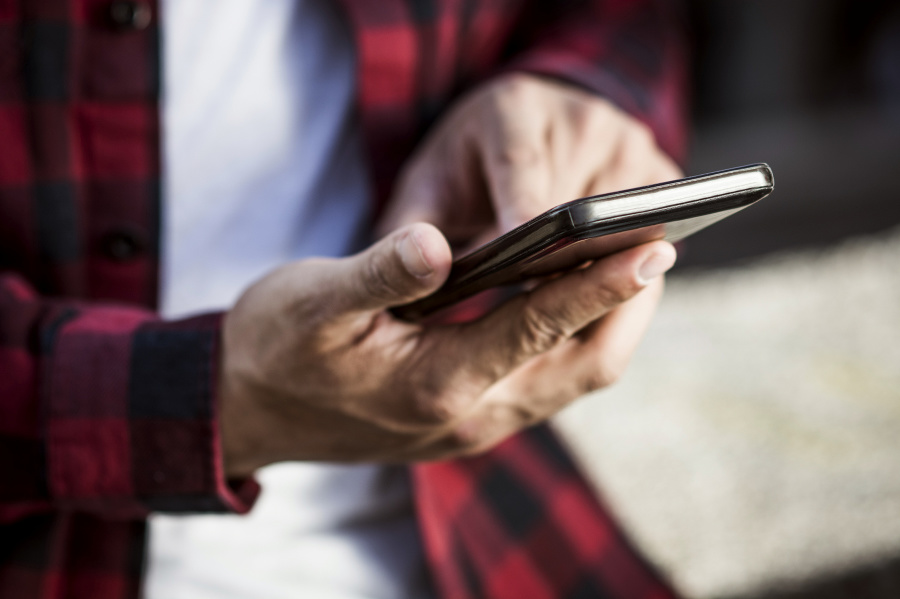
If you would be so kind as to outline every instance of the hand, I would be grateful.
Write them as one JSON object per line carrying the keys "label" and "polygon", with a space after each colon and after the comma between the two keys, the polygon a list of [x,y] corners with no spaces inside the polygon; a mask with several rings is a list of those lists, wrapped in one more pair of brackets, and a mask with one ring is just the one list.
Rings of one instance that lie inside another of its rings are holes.
{"label": "hand", "polygon": [[481,243],[520,224],[561,203],[580,198],[675,179],[682,176],[677,166],[657,147],[650,129],[602,98],[570,86],[529,75],[515,74],[495,80],[462,99],[435,128],[406,166],[378,229],[382,234],[419,220],[435,224],[455,244]]}
{"label": "hand", "polygon": [[477,321],[460,325],[426,326],[396,320],[384,309],[423,297],[439,287],[449,272],[451,253],[445,238],[432,226],[419,223],[392,234],[361,254],[343,259],[315,259],[296,262],[275,271],[251,287],[225,317],[220,381],[222,442],[227,476],[245,476],[264,464],[287,460],[366,461],[405,461],[446,457],[484,450],[518,430],[550,416],[578,396],[611,383],[621,371],[646,327],[662,288],[662,274],[675,260],[674,247],[664,242],[654,242],[622,252],[555,279],[513,299]]}

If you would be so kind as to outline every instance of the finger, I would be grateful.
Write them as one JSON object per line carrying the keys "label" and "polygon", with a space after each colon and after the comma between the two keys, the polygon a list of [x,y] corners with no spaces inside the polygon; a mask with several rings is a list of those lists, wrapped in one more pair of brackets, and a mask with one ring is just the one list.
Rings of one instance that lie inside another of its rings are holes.
{"label": "finger", "polygon": [[440,226],[440,187],[436,181],[438,174],[433,172],[429,165],[416,159],[411,168],[400,176],[395,190],[376,226],[376,235],[381,238],[394,231],[417,222],[425,222]]}
{"label": "finger", "polygon": [[434,226],[423,223],[418,223],[395,232],[359,254],[336,262],[334,281],[336,288],[332,290],[333,303],[342,311],[352,311],[379,310],[411,302],[435,291],[444,281],[448,275],[452,258],[449,246],[443,236]]}
{"label": "finger", "polygon": [[384,213],[377,224],[376,232],[380,237],[415,222],[425,222],[436,225],[451,242],[468,241],[495,220],[484,179],[482,162],[472,138],[451,122],[440,127],[408,162],[387,205]]}
{"label": "finger", "polygon": [[483,405],[494,404],[507,409],[511,414],[503,420],[512,422],[511,426],[525,427],[547,419],[582,395],[608,387],[618,381],[624,372],[651,321],[663,289],[663,277],[658,277],[633,298],[619,306],[572,337],[565,344],[526,363],[498,386],[497,392],[489,393]]}
{"label": "finger", "polygon": [[682,176],[680,169],[667,155],[658,148],[652,133],[645,125],[628,127],[619,138],[614,154],[606,168],[599,172],[591,185],[590,193],[597,195],[674,180]]}
{"label": "finger", "polygon": [[[623,374],[651,322],[664,287],[663,277],[659,276],[634,297],[584,329],[559,348],[542,356],[521,373],[517,372],[511,382],[512,393],[507,396],[513,401],[525,401],[531,404],[530,411],[539,419],[547,418],[567,405],[573,398],[608,387],[618,381]],[[523,392],[530,389],[530,394]]]}
{"label": "finger", "polygon": [[486,450],[519,431],[551,417],[585,394],[613,384],[622,374],[651,320],[663,288],[662,277],[658,277],[636,296],[588,327],[585,335],[579,334],[560,347],[530,361],[510,376],[494,385],[476,406],[449,430],[417,447],[417,452],[437,458],[478,453]]}
{"label": "finger", "polygon": [[656,182],[666,182],[676,180],[686,176],[680,166],[665,153],[660,150],[658,160],[653,177]]}
{"label": "finger", "polygon": [[580,97],[569,105],[568,118],[556,123],[551,130],[550,143],[555,173],[552,196],[556,204],[570,201],[591,195],[591,185],[596,178],[609,164],[618,145],[617,139],[621,134],[623,122],[618,110],[602,99],[592,98],[588,101]]}
{"label": "finger", "polygon": [[513,113],[518,116],[497,124],[496,130],[480,138],[484,174],[498,222],[502,232],[506,232],[538,215],[554,205],[550,196],[553,165],[547,142],[548,128],[543,111],[530,109],[530,99],[526,92],[522,92]]}
{"label": "finger", "polygon": [[484,382],[489,384],[498,380],[526,361],[559,345],[583,328],[604,315],[633,296],[673,265],[676,257],[674,247],[666,242],[658,241],[620,252],[596,262],[588,268],[571,272],[511,300],[484,318],[459,328],[466,346],[473,348],[468,357],[470,361],[468,371],[482,377]]}
{"label": "finger", "polygon": [[681,178],[684,176],[683,172],[674,161],[661,151],[657,150],[645,159],[641,180],[630,185],[633,187],[651,185],[673,181]]}

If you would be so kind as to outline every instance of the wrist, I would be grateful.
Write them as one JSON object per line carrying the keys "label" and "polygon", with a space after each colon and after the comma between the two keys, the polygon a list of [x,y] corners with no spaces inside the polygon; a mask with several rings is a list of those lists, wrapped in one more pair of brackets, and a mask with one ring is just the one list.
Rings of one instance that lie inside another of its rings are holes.
{"label": "wrist", "polygon": [[240,390],[241,385],[231,377],[224,375],[220,377],[219,394],[219,417],[218,421],[223,465],[226,478],[233,479],[249,477],[259,468],[268,463],[261,457],[263,453],[260,440],[265,437],[259,433],[265,428],[259,421],[259,416],[245,393]]}

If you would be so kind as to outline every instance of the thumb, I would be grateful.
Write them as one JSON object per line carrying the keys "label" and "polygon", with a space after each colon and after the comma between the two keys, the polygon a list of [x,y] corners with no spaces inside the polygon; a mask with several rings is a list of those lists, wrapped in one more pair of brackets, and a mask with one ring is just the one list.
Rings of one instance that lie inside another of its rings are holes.
{"label": "thumb", "polygon": [[416,223],[396,231],[360,253],[341,262],[348,269],[341,278],[345,285],[337,291],[343,295],[339,301],[353,310],[379,310],[404,304],[426,296],[439,288],[448,276],[452,259],[451,250],[445,238],[437,228],[425,223]]}

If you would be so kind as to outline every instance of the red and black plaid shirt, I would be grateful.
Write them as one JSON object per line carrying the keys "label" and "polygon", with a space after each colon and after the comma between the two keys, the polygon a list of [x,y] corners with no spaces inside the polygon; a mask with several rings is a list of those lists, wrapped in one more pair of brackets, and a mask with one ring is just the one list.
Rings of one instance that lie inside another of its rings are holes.
{"label": "red and black plaid shirt", "polygon": [[[157,1],[63,0],[0,0],[0,597],[117,599],[139,595],[147,512],[245,511],[257,491],[252,481],[235,487],[225,483],[218,446],[214,382],[220,317],[216,315],[166,323],[155,314],[160,219],[159,42]],[[677,156],[682,143],[681,94],[684,60],[670,3],[654,0],[341,0],[355,32],[359,64],[358,101],[377,198],[383,203],[398,168],[425,130],[459,92],[499,72],[515,68],[567,80],[608,97],[652,126],[662,147]],[[412,467],[418,518],[435,584],[444,597],[593,597],[663,599],[673,595],[619,532],[547,428],[539,426],[477,458]]]}

